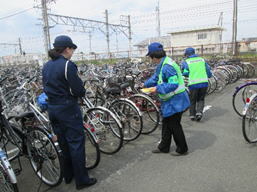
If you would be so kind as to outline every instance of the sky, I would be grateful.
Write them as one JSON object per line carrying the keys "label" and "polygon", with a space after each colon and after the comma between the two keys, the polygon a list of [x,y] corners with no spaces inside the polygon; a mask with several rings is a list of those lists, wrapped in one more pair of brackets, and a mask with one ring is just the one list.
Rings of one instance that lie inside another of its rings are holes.
{"label": "sky", "polygon": [[[130,15],[131,19],[132,33],[132,43],[133,45],[147,38],[157,36],[155,10],[158,3],[158,0],[95,0],[91,1],[79,0],[56,0],[48,4],[49,13],[89,19],[100,21],[105,21],[104,11],[107,9],[109,13],[109,22],[113,24],[120,24],[120,15]],[[223,34],[223,42],[229,42],[232,38],[232,18],[233,0],[159,0],[161,24],[161,35],[168,35],[168,32],[186,29],[193,29],[217,25],[221,11],[223,13],[223,26],[225,30]],[[0,43],[18,44],[18,38],[21,38],[22,48],[26,53],[44,53],[43,33],[41,15],[41,9],[32,7],[40,5],[41,0],[11,0],[7,1],[1,0],[0,17],[0,23],[1,27],[0,34]],[[257,37],[257,0],[238,0],[238,39],[250,37]],[[89,53],[89,38],[88,33],[83,33],[80,29],[69,26],[53,25],[50,20],[50,25],[54,26],[50,30],[52,44],[54,39],[58,35],[64,34],[69,35],[78,46],[78,52]],[[122,33],[111,33],[110,40],[110,47],[112,51],[117,51],[128,50],[128,38]],[[92,40],[91,51],[98,52],[106,52],[107,48],[106,38],[102,32],[96,30],[92,32]],[[7,46],[0,45],[0,56],[18,53],[18,46]],[[26,11],[16,15],[10,16],[25,10]],[[105,26],[101,26],[101,29],[105,30]]]}

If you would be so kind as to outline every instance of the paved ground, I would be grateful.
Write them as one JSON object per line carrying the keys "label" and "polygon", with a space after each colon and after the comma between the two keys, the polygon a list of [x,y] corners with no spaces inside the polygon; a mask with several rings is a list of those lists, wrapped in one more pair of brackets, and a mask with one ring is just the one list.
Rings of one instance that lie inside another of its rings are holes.
{"label": "paved ground", "polygon": [[[175,191],[184,192],[253,192],[257,190],[257,150],[256,146],[247,144],[244,140],[241,131],[241,119],[234,112],[232,108],[231,101],[233,91],[236,84],[227,86],[226,91],[208,96],[206,104],[212,106],[205,114],[203,121],[199,123],[190,121],[187,112],[184,116],[182,122],[185,132],[189,148],[189,155],[181,157],[174,157],[169,154],[152,154],[151,151],[156,145],[160,136],[160,130],[148,136],[142,136],[136,141],[125,145],[123,149],[118,153],[112,156],[103,155],[99,166],[94,170],[90,171],[90,175],[97,177],[98,181],[96,185],[81,191],[94,192],[167,192]],[[36,192],[39,185],[39,181],[35,176],[29,164],[28,160],[23,160],[24,171],[18,178],[19,186],[21,192]],[[74,183],[67,185],[63,184],[55,188],[50,189],[43,185],[39,191],[66,192],[76,192]],[[174,150],[174,145],[171,149]]]}

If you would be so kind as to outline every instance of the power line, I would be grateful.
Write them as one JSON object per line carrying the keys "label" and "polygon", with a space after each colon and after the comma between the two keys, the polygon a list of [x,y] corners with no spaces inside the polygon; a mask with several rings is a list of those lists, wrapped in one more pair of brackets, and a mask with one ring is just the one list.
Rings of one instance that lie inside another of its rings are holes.
{"label": "power line", "polygon": [[23,13],[28,11],[32,9],[34,9],[34,7],[33,7],[26,9],[13,14],[2,17],[0,19],[1,20],[9,18]]}

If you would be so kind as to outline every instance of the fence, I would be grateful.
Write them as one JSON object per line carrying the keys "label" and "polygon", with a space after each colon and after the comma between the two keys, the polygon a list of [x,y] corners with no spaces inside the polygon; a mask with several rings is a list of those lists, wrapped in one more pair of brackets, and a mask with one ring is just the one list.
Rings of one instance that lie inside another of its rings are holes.
{"label": "fence", "polygon": [[[131,51],[133,52],[126,51],[110,52],[110,54],[104,53],[96,53],[92,52],[91,54],[79,53],[74,53],[72,60],[76,61],[93,60],[97,60],[115,58],[127,58],[131,57],[134,58],[138,58],[145,57],[147,51],[147,47],[136,50]],[[27,54],[26,56],[16,55],[0,57],[0,65],[25,64],[32,64],[37,63],[41,65],[46,61],[45,55],[41,54]],[[195,45],[191,45],[191,47],[195,48],[197,54],[204,56],[209,55],[231,55],[232,49],[232,43],[222,43],[218,44]],[[257,54],[257,41],[241,41],[237,43],[237,54],[242,55],[247,53],[252,54]],[[190,46],[181,46],[179,47],[166,47],[165,50],[167,55],[175,57],[179,56],[183,56],[185,49]]]}

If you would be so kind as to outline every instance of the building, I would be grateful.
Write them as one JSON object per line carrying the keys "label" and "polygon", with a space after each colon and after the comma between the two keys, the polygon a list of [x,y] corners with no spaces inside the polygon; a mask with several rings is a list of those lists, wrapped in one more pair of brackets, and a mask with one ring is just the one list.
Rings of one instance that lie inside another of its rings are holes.
{"label": "building", "polygon": [[4,66],[11,65],[17,65],[32,64],[30,65],[36,64],[43,65],[44,61],[46,61],[45,55],[43,54],[28,54],[22,55],[18,54],[16,55],[12,55],[4,56],[0,57],[0,65],[6,65]]}
{"label": "building", "polygon": [[239,48],[238,48],[240,53],[253,53],[255,52],[256,54],[257,50],[257,37],[253,38],[255,37],[251,38],[243,38],[239,43]]}
{"label": "building", "polygon": [[165,47],[163,48],[167,48],[171,47],[170,36],[162,36],[160,37],[156,37],[148,38],[140,42],[139,43],[134,45],[137,49],[138,54],[141,56],[145,56],[146,54],[148,45],[153,42],[159,42]]}
{"label": "building", "polygon": [[221,44],[222,40],[222,34],[223,28],[222,28],[218,26],[214,26],[216,27],[212,27],[197,29],[184,30],[178,31],[170,32],[171,44],[173,51],[172,49],[172,54],[175,55],[182,55],[186,47],[193,47],[195,48],[197,52],[213,53],[218,53],[222,51],[222,47],[218,45]]}

